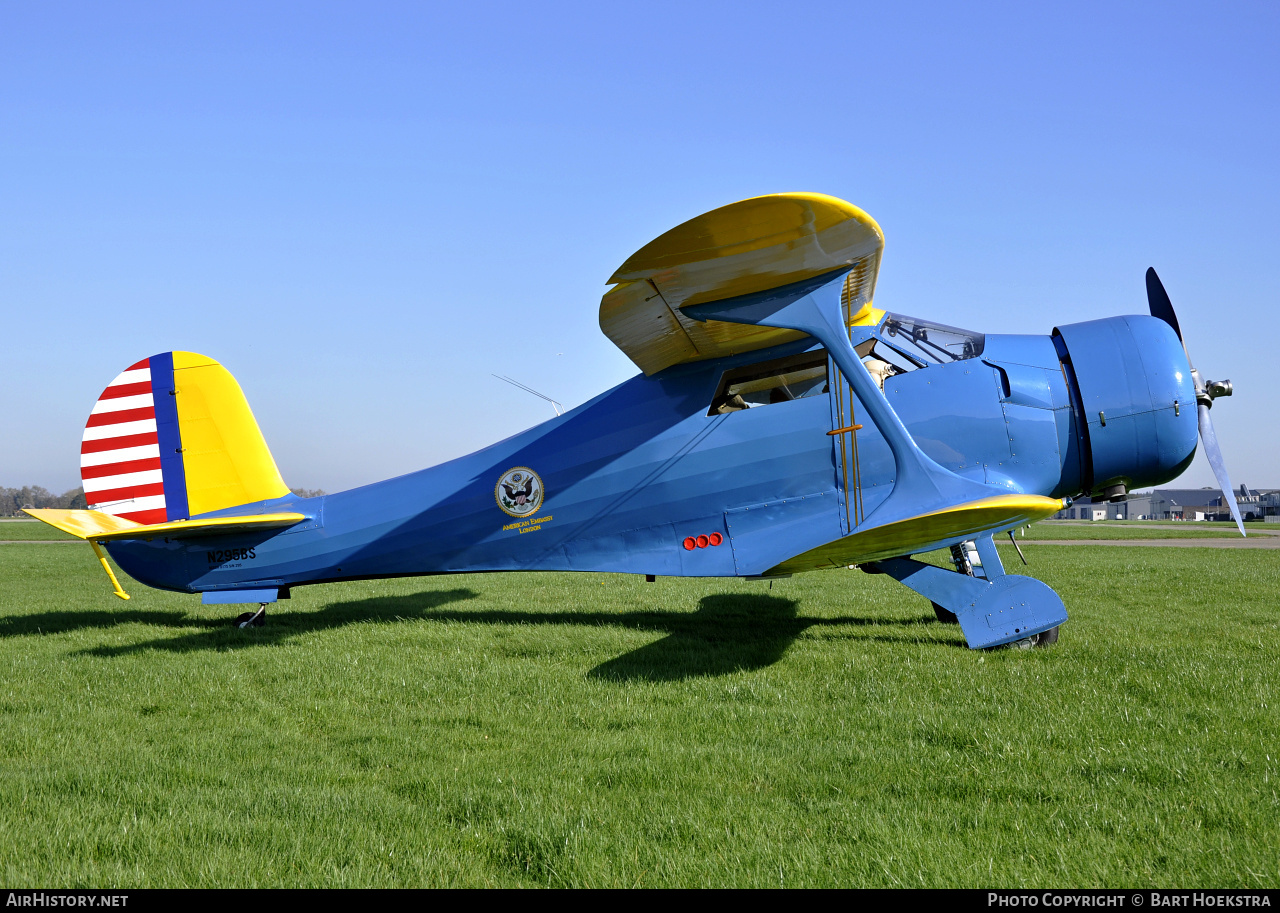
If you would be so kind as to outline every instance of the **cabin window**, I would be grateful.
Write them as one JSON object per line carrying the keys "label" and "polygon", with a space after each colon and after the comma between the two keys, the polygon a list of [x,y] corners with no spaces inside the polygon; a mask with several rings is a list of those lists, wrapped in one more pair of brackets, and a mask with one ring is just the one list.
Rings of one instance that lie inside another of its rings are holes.
{"label": "cabin window", "polygon": [[725,414],[765,405],[791,401],[827,393],[827,354],[825,348],[732,369],[723,374],[707,415]]}

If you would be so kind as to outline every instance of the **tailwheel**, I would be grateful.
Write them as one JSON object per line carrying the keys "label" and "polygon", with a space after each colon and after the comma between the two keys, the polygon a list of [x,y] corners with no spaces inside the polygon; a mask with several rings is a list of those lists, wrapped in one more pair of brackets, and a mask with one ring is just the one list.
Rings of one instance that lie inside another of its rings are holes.
{"label": "tailwheel", "polygon": [[952,612],[935,602],[930,602],[935,612],[938,622],[945,624],[958,624],[957,616]]}
{"label": "tailwheel", "polygon": [[266,603],[262,603],[256,612],[246,612],[237,617],[235,621],[235,626],[240,629],[251,627],[262,627],[265,623],[265,619]]}

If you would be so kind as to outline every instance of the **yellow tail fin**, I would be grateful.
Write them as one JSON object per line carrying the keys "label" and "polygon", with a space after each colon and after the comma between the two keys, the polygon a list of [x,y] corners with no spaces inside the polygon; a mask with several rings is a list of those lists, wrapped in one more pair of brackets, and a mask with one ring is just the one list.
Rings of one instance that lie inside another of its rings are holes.
{"label": "yellow tail fin", "polygon": [[190,352],[173,352],[174,387],[185,472],[189,517],[254,501],[281,497],[289,493],[238,383],[226,369],[213,359]]}
{"label": "yellow tail fin", "polygon": [[231,374],[212,358],[189,352],[164,352],[135,363],[116,377],[100,396],[88,420],[81,445],[81,472],[89,508],[141,524],[172,522],[234,506],[282,497],[288,492],[239,385]]}

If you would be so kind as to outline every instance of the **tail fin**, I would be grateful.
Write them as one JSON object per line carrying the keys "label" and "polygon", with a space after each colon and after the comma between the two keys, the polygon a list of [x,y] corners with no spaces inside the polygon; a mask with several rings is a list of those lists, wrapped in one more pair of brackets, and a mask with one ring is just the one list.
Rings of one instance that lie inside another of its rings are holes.
{"label": "tail fin", "polygon": [[284,496],[288,492],[237,381],[217,361],[190,352],[166,352],[135,363],[115,378],[97,400],[84,432],[81,451],[81,474],[89,508],[147,525],[178,520],[228,507]]}

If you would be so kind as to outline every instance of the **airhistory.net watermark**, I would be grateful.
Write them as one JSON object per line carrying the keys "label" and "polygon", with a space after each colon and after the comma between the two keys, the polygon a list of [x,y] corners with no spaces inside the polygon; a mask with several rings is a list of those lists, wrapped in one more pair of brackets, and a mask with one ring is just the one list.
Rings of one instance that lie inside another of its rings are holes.
{"label": "airhistory.net watermark", "polygon": [[32,891],[11,892],[7,892],[5,907],[45,908],[50,907],[127,907],[129,894],[104,894],[99,892],[77,891],[58,892]]}

